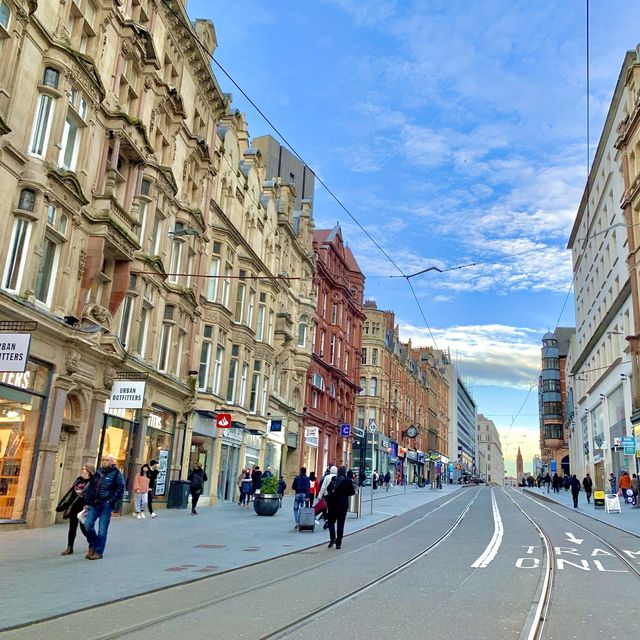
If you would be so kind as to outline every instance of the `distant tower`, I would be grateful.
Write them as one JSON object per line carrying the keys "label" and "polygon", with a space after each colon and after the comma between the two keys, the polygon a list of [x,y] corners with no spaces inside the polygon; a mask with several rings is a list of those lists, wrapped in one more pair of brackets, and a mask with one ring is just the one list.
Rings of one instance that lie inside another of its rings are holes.
{"label": "distant tower", "polygon": [[524,474],[523,471],[523,460],[521,452],[519,446],[516,461],[516,476],[518,481],[520,481]]}

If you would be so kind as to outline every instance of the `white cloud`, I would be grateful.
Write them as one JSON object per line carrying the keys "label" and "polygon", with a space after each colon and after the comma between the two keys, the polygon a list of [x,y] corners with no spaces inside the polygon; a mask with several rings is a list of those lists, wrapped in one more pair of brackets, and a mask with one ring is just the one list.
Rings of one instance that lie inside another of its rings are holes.
{"label": "white cloud", "polygon": [[455,363],[475,385],[497,385],[521,389],[529,389],[537,380],[540,364],[541,330],[497,324],[475,325],[457,325],[441,329],[431,328],[431,335],[426,328],[400,322],[400,337],[404,341],[410,338],[414,346],[433,346],[432,334],[439,349],[449,350]]}

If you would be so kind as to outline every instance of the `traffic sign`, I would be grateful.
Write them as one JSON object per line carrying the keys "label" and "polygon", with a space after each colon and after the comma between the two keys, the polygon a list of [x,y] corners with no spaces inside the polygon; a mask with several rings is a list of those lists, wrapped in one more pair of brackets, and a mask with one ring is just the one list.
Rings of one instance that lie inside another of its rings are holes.
{"label": "traffic sign", "polygon": [[231,427],[232,417],[231,413],[218,413],[216,419],[216,428],[227,428]]}
{"label": "traffic sign", "polygon": [[354,428],[354,433],[357,437],[362,438],[364,438],[365,434],[365,430],[357,427]]}
{"label": "traffic sign", "polygon": [[346,438],[350,436],[351,429],[351,425],[347,423],[343,423],[340,428],[340,432],[341,436]]}
{"label": "traffic sign", "polygon": [[368,431],[371,433],[375,433],[377,430],[377,425],[374,419],[371,419],[369,422],[368,427]]}

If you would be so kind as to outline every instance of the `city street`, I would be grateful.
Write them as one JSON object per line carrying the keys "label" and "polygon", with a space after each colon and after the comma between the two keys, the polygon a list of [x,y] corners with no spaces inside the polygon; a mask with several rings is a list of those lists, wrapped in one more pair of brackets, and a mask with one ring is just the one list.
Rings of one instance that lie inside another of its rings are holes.
{"label": "city street", "polygon": [[[469,486],[464,488],[448,487],[441,492],[395,488],[392,492],[375,496],[375,516],[347,522],[348,535],[341,550],[326,549],[326,534],[281,533],[277,543],[266,542],[265,520],[270,526],[288,515],[286,509],[274,518],[249,519],[243,544],[246,553],[259,536],[263,561],[223,573],[210,565],[212,575],[196,582],[174,586],[1,634],[0,638],[147,638],[172,638],[179,634],[197,634],[215,627],[215,637],[254,639],[283,637],[300,638],[340,635],[356,638],[389,637],[401,626],[408,635],[419,638],[434,627],[459,637],[473,629],[473,638],[520,638],[535,630],[548,638],[634,637],[638,631],[637,598],[640,563],[640,539],[637,521],[629,520],[636,533],[615,529],[590,516],[591,512],[577,513],[560,504],[539,501],[520,490]],[[95,563],[74,561],[75,570],[63,572],[56,589],[75,595],[90,571],[97,576],[90,582],[93,593],[113,594],[112,562],[123,571],[120,582],[132,582],[155,570],[153,558],[138,547],[136,558],[125,550],[113,548],[96,575]],[[177,568],[193,573],[191,545],[184,543],[181,551],[166,549]],[[233,565],[232,553],[225,547],[208,551],[216,563]],[[217,511],[234,520],[227,532],[238,526],[230,504]],[[126,566],[116,557],[127,555]],[[623,515],[633,518],[640,514],[629,512]],[[55,559],[59,566],[70,559]],[[131,525],[160,525],[135,522]],[[211,542],[223,539],[215,534]],[[277,546],[278,553],[267,552]]]}

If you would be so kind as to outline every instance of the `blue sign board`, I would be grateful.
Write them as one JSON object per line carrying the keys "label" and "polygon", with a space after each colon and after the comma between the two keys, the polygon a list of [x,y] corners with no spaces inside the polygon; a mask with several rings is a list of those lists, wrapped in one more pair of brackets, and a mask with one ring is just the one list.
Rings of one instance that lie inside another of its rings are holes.
{"label": "blue sign board", "polygon": [[281,432],[282,430],[282,420],[276,420],[272,419],[270,422],[270,431],[273,432]]}
{"label": "blue sign board", "polygon": [[628,455],[632,455],[636,452],[635,436],[623,436],[621,439],[621,444],[624,448],[624,454]]}
{"label": "blue sign board", "polygon": [[351,425],[347,423],[342,423],[340,429],[340,433],[342,437],[349,437],[351,433]]}
{"label": "blue sign board", "polygon": [[555,473],[557,470],[557,464],[555,460],[552,460],[550,461],[551,473]]}

